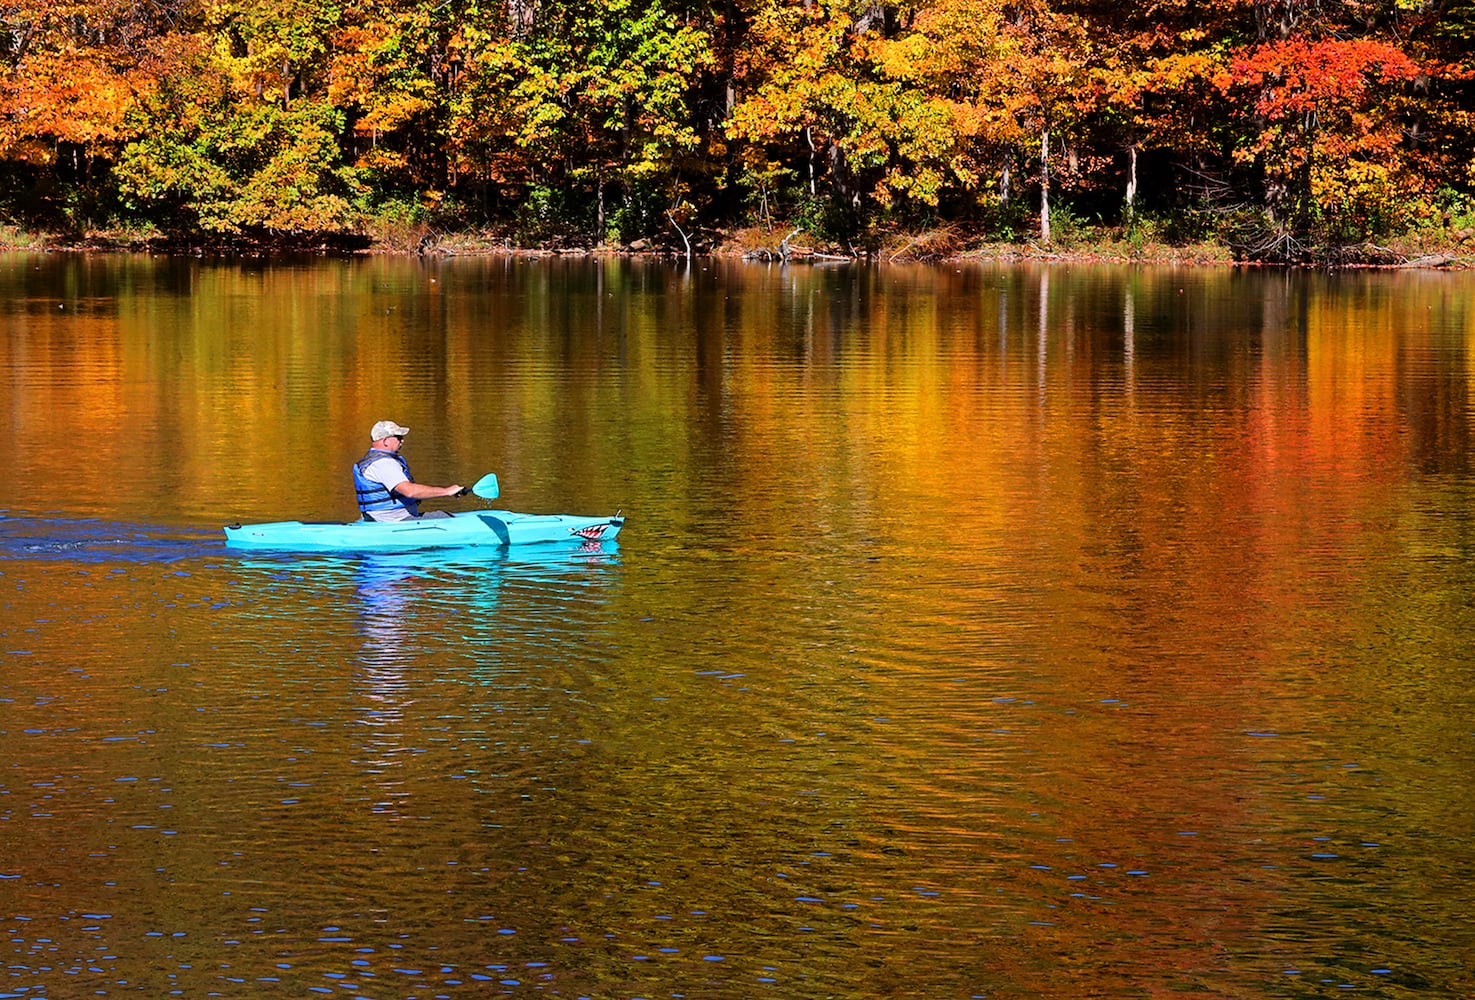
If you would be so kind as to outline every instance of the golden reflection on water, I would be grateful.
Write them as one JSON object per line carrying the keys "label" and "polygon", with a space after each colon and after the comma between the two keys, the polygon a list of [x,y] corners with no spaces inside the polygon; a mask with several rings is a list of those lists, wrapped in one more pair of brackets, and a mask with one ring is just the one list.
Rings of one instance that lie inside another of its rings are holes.
{"label": "golden reflection on water", "polygon": [[[352,984],[431,994],[478,981],[587,994],[1100,996],[1462,992],[1461,898],[1444,887],[1475,855],[1475,832],[1462,810],[1470,731],[1470,282],[1467,276],[1085,267],[785,268],[706,262],[688,268],[617,261],[355,260],[273,265],[55,256],[0,261],[0,417],[14,476],[1,521],[0,888],[16,890],[7,989],[51,988],[57,969],[104,992],[126,980],[198,994],[246,977],[291,994]],[[413,427],[405,452],[422,480],[468,482],[496,470],[511,508],[631,515],[616,552],[351,559],[237,558],[218,546],[227,521],[352,517],[346,469],[381,416]],[[95,946],[117,952],[104,975],[82,961]],[[85,932],[63,915],[108,911]]]}

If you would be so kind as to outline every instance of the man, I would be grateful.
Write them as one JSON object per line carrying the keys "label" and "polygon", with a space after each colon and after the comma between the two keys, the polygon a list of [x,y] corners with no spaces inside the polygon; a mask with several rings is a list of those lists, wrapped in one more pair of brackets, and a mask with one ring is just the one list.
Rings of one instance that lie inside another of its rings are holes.
{"label": "man", "polygon": [[353,465],[353,476],[359,508],[366,520],[397,521],[421,517],[450,517],[444,510],[419,514],[419,502],[425,499],[454,496],[464,492],[461,484],[439,487],[415,483],[405,460],[399,453],[404,438],[410,429],[388,420],[375,422],[371,430],[371,449]]}

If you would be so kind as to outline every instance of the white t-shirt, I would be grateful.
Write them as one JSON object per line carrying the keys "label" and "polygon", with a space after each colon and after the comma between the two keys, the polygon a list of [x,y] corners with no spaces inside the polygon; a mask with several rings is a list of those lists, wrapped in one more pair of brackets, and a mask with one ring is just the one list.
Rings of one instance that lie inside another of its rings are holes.
{"label": "white t-shirt", "polygon": [[[394,487],[407,481],[400,463],[393,458],[387,456],[375,460],[363,469],[363,476],[370,481],[381,484],[393,494]],[[377,521],[389,522],[410,519],[412,515],[403,506],[382,511],[372,512],[370,516]]]}

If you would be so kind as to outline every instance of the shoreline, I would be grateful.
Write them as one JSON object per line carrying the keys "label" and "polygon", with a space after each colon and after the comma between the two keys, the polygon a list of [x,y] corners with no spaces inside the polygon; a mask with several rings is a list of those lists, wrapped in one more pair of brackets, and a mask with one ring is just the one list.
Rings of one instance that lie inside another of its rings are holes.
{"label": "shoreline", "polygon": [[163,238],[133,238],[100,233],[77,239],[54,234],[26,234],[8,226],[0,229],[0,252],[115,254],[253,259],[300,256],[388,256],[432,258],[495,257],[538,259],[564,257],[619,257],[638,259],[751,260],[795,265],[845,263],[889,264],[1044,263],[1210,267],[1215,266],[1332,270],[1475,270],[1475,245],[1469,240],[1442,241],[1400,249],[1377,247],[1357,248],[1380,259],[1280,263],[1240,259],[1227,246],[1213,241],[1184,245],[1114,239],[1102,232],[1100,239],[1076,238],[1054,244],[980,242],[968,248],[945,232],[893,237],[888,245],[860,252],[819,241],[789,245],[778,229],[766,234],[772,240],[760,243],[755,229],[722,235],[697,252],[640,239],[624,246],[516,246],[509,241],[470,233],[422,234],[413,242],[360,236],[307,239],[287,237],[277,240],[182,240]]}

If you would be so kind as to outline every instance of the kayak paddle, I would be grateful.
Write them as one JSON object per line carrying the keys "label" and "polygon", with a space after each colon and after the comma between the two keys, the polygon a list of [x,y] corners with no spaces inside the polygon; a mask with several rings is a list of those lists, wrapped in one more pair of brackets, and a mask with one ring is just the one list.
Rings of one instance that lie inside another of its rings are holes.
{"label": "kayak paddle", "polygon": [[497,477],[495,473],[489,473],[480,479],[470,488],[470,492],[483,499],[496,499],[499,495],[499,486]]}

